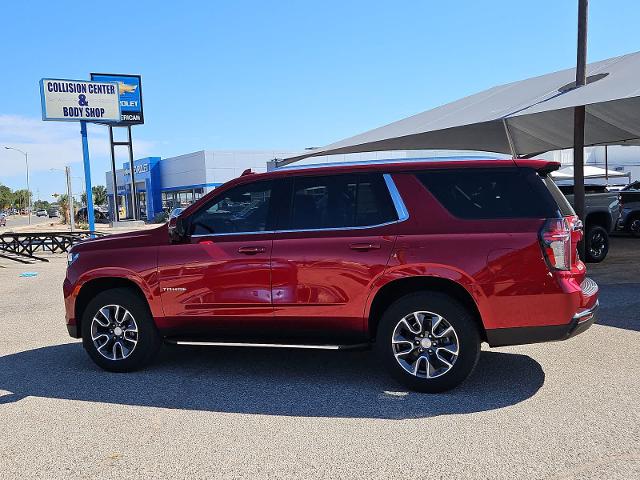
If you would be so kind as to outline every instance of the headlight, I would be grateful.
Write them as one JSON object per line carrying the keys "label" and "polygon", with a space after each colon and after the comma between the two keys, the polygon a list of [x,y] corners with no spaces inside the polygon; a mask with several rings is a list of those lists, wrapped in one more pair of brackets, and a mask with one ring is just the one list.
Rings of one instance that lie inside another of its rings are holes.
{"label": "headlight", "polygon": [[74,253],[70,252],[67,254],[67,258],[68,266],[69,266],[78,258],[79,254],[78,253]]}

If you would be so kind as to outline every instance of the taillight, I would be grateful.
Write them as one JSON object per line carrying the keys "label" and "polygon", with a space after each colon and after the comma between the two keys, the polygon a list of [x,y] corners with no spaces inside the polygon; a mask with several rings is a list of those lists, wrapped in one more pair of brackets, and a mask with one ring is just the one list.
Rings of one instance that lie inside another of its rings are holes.
{"label": "taillight", "polygon": [[572,233],[573,229],[571,223],[572,217],[566,218],[555,218],[547,219],[543,227],[540,232],[540,240],[545,259],[549,267],[556,270],[570,270],[572,259]]}

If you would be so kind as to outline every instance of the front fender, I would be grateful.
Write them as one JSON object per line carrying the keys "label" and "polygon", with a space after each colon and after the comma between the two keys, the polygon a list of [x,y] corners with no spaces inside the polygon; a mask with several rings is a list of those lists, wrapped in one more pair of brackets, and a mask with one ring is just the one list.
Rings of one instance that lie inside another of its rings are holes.
{"label": "front fender", "polygon": [[146,299],[153,317],[159,317],[163,315],[156,269],[151,269],[147,271],[138,272],[122,267],[101,267],[85,271],[80,275],[74,283],[73,291],[71,296],[74,304],[83,287],[90,282],[97,280],[110,278],[129,281],[138,287]]}

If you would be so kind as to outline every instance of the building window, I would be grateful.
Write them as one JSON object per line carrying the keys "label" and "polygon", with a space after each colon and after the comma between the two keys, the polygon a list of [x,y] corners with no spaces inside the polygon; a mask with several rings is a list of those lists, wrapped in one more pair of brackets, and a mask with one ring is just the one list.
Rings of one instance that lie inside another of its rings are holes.
{"label": "building window", "polygon": [[204,189],[200,187],[200,188],[180,190],[166,191],[162,192],[161,196],[163,209],[170,212],[172,209],[180,207],[183,208],[193,203],[204,195]]}

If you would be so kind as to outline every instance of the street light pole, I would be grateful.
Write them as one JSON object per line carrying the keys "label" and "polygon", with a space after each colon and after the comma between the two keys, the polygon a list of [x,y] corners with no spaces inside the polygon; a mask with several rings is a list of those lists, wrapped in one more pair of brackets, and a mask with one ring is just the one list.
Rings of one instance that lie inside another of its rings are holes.
{"label": "street light pole", "polygon": [[23,154],[25,158],[26,174],[26,185],[28,201],[28,220],[29,226],[31,223],[31,212],[32,208],[31,199],[31,195],[29,183],[29,174],[28,157],[28,153],[21,150],[13,147],[5,146],[4,148],[8,150],[14,150],[19,152]]}
{"label": "street light pole", "polygon": [[69,212],[70,229],[72,233],[75,228],[74,202],[72,189],[71,174],[71,170],[69,166],[65,166],[65,171],[67,186],[67,195],[68,199],[67,200]]}

